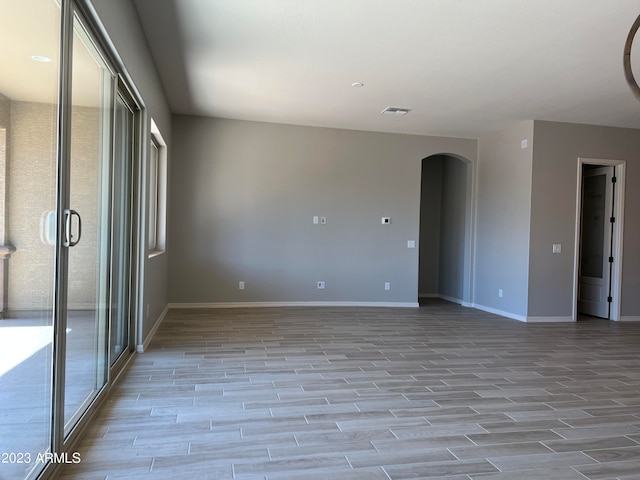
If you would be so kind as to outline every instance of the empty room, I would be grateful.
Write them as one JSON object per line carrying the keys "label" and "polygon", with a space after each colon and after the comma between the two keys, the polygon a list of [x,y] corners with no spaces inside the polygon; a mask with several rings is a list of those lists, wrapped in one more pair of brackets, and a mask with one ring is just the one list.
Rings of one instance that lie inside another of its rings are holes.
{"label": "empty room", "polygon": [[640,480],[640,218],[640,65],[639,0],[485,0],[0,0],[2,70],[0,87],[0,478],[9,480],[224,479]]}

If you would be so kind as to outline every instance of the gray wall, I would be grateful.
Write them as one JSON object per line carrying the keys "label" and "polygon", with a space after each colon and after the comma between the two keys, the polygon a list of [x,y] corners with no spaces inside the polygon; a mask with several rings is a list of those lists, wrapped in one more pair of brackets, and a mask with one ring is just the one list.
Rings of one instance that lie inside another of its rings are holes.
{"label": "gray wall", "polygon": [[443,163],[440,241],[439,283],[439,294],[447,298],[458,301],[464,301],[464,285],[466,230],[467,194],[467,171],[468,163],[454,157],[448,156]]}
{"label": "gray wall", "polygon": [[[419,240],[421,160],[436,153],[453,153],[475,160],[476,140],[377,133],[182,116],[175,116],[173,127],[174,161],[171,166],[172,178],[170,240],[172,248],[170,260],[170,301],[178,303],[293,301],[401,302],[416,303],[418,294],[418,249],[407,249],[407,240]],[[327,216],[327,225],[312,225],[313,215]],[[325,291],[316,289],[316,281],[326,281]],[[381,225],[382,216],[392,217],[391,225]],[[246,290],[238,290],[238,281],[246,281]],[[384,291],[384,282],[391,282],[391,291]]]}
{"label": "gray wall", "polygon": [[[146,128],[145,143],[149,142],[150,117],[154,119],[167,145],[169,155],[168,162],[172,162],[171,115],[169,107],[134,6],[130,0],[90,0],[99,16],[146,106],[148,115]],[[142,268],[144,283],[142,306],[143,320],[138,336],[138,344],[145,339],[168,304],[168,274],[170,244],[167,244],[167,251],[163,254],[145,259]],[[145,225],[143,232],[145,246],[148,229]],[[147,314],[147,304],[149,309]]]}
{"label": "gray wall", "polygon": [[442,197],[442,186],[443,164],[446,157],[438,155],[422,160],[422,175],[420,221],[419,268],[419,293],[424,296],[435,297],[440,293],[439,285],[440,275],[440,240]]}
{"label": "gray wall", "polygon": [[[531,190],[533,121],[514,124],[504,131],[482,137],[478,142],[478,155],[477,200],[474,302],[479,307],[505,313],[523,319],[527,316]],[[528,139],[528,148],[521,148],[522,139]],[[498,289],[503,289],[504,296],[499,298]]]}
{"label": "gray wall", "polygon": [[[623,250],[621,316],[640,316],[640,306],[640,220],[637,214],[640,209],[640,191],[637,187],[640,182],[640,130],[536,121],[534,125],[534,147],[532,189],[528,315],[533,316],[571,316],[573,288],[578,162],[578,157],[619,160],[626,160],[626,188]],[[562,254],[552,254],[553,243],[562,243]]]}

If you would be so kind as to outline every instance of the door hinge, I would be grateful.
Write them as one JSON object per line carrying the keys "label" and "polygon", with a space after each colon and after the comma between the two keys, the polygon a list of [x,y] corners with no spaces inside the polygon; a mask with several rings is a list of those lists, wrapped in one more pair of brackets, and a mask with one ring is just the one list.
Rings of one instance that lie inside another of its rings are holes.
{"label": "door hinge", "polygon": [[614,262],[614,258],[615,257],[611,256],[609,258],[609,263],[613,263]]}
{"label": "door hinge", "polygon": [[607,302],[610,303],[612,303],[613,299],[611,296],[608,296],[607,298]]}
{"label": "door hinge", "polygon": [[610,217],[610,223],[615,223],[616,218],[614,217]]}
{"label": "door hinge", "polygon": [[613,176],[611,180],[612,183],[616,183],[617,181],[617,177]]}

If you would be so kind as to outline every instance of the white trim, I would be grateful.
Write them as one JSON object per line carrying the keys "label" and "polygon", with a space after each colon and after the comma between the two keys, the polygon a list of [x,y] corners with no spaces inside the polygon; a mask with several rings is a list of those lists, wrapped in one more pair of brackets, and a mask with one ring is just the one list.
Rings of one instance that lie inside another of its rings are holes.
{"label": "white trim", "polygon": [[509,312],[482,305],[476,304],[469,305],[473,308],[490,313],[504,317],[523,322],[527,322],[527,317]]}
{"label": "white trim", "polygon": [[613,264],[613,269],[611,277],[612,300],[610,319],[615,321],[620,319],[620,312],[622,281],[623,246],[624,230],[624,213],[625,195],[626,161],[622,160],[587,158],[578,157],[577,170],[577,179],[574,256],[573,301],[573,311],[572,316],[575,322],[578,317],[577,305],[578,301],[579,263],[580,235],[580,220],[582,197],[581,193],[582,183],[582,166],[585,164],[617,167],[616,176],[617,178],[614,197],[614,215],[616,219],[614,226],[613,255],[616,260]]}
{"label": "white trim", "polygon": [[618,321],[625,322],[640,322],[640,316],[621,316]]}
{"label": "white trim", "polygon": [[146,338],[142,343],[136,346],[136,352],[143,353],[148,347],[169,310],[170,306],[167,305],[157,320]]}
{"label": "white trim", "polygon": [[338,301],[334,302],[328,301],[300,301],[298,302],[225,302],[203,303],[170,303],[167,308],[187,308],[191,309],[200,308],[259,308],[282,307],[377,307],[400,308],[415,308],[420,306],[417,302],[358,302]]}
{"label": "white trim", "polygon": [[562,317],[551,317],[537,316],[535,317],[527,317],[525,321],[528,323],[572,323],[576,321],[570,316]]}
{"label": "white trim", "polygon": [[[148,147],[149,147],[147,188],[145,194],[147,221],[147,240],[145,244],[148,257],[158,256],[166,251],[167,226],[167,191],[168,147],[162,135],[153,118],[150,118],[150,127]],[[152,185],[154,185],[156,190],[156,200],[153,204],[155,228],[153,233],[154,239],[154,243],[150,248],[149,243],[151,240],[151,207],[152,203],[150,198]],[[155,178],[151,178],[151,164],[153,147],[155,147],[157,152]]]}

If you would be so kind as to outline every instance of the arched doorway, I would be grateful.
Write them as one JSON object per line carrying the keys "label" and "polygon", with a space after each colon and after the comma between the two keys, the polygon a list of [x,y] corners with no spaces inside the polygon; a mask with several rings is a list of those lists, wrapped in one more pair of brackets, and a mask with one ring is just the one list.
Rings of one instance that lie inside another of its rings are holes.
{"label": "arched doorway", "polygon": [[420,219],[419,272],[418,286],[419,302],[431,298],[440,298],[467,306],[472,306],[473,226],[473,164],[465,158],[450,154],[436,154],[423,159],[422,164]]}

